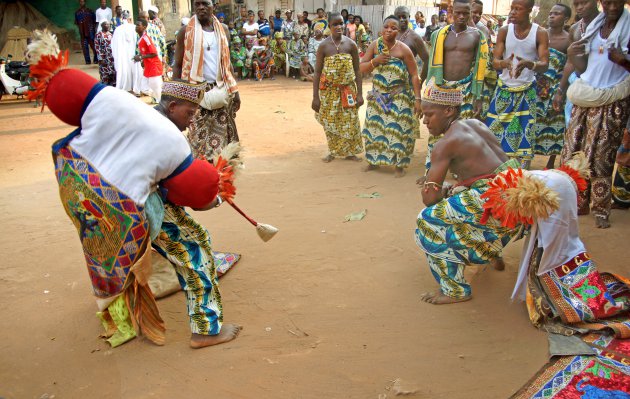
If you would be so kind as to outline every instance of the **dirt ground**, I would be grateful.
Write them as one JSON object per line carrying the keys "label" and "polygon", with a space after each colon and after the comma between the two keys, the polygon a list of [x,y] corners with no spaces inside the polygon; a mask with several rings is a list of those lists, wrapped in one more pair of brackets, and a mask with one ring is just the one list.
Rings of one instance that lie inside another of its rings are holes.
{"label": "dirt ground", "polygon": [[[505,254],[507,269],[503,272],[480,268],[470,271],[474,300],[459,305],[435,306],[420,302],[420,293],[437,288],[423,255],[414,242],[415,217],[423,207],[415,179],[422,173],[427,131],[418,142],[408,175],[396,180],[390,170],[363,173],[364,163],[336,160],[326,165],[319,160],[326,150],[325,136],[310,112],[311,85],[281,78],[275,81],[241,83],[242,106],[237,119],[247,165],[238,181],[237,203],[255,218],[280,228],[280,233],[267,244],[259,240],[254,229],[228,206],[195,215],[211,232],[215,249],[242,252],[243,258],[220,282],[226,322],[238,322],[245,327],[237,341],[196,351],[188,347],[190,335],[184,297],[181,292],[158,302],[167,326],[167,344],[161,348],[140,337],[114,350],[98,337],[101,331],[79,240],[59,201],[50,153],[51,143],[72,129],[27,101],[4,98],[0,103],[0,326],[0,398],[146,398],[189,397],[235,398],[394,398],[393,381],[399,379],[412,398],[508,398],[547,361],[547,335],[531,326],[523,303],[511,303],[509,297],[515,281],[522,242],[509,244]],[[626,251],[630,212],[613,211],[610,230],[596,230],[590,216],[581,218],[582,237],[602,270],[628,274]],[[344,215],[366,208],[368,213],[363,221],[344,223]],[[381,199],[361,199],[356,194],[380,192]],[[533,164],[540,169],[547,160],[540,158]]]}

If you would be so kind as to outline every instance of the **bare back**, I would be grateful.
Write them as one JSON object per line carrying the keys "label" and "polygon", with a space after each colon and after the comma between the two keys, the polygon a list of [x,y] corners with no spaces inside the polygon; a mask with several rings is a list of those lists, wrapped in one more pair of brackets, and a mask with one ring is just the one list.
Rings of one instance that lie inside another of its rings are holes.
{"label": "bare back", "polygon": [[449,154],[450,160],[449,170],[453,173],[457,175],[460,180],[465,180],[479,176],[493,173],[498,167],[509,159],[502,149],[494,134],[481,122],[472,119],[470,120],[459,120],[453,123],[443,138],[436,146],[434,151],[438,151],[438,145],[442,144]]}

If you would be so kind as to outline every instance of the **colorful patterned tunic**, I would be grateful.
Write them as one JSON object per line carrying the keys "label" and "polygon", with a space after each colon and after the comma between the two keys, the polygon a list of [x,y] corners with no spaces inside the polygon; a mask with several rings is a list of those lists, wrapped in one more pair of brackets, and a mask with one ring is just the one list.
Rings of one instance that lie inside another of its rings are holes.
{"label": "colorful patterned tunic", "polygon": [[97,33],[95,41],[95,46],[99,60],[99,72],[102,83],[111,86],[115,86],[116,80],[116,72],[114,66],[114,61],[111,44],[112,38],[112,32],[101,32],[103,31]]}
{"label": "colorful patterned tunic", "polygon": [[320,98],[321,104],[319,113],[315,115],[316,119],[324,128],[328,144],[329,151],[331,155],[340,157],[351,156],[362,152],[362,144],[360,130],[360,124],[357,107],[349,108],[343,108],[342,103],[341,92],[343,87],[350,87],[356,94],[355,76],[351,54],[336,54],[325,58],[320,81]]}
{"label": "colorful patterned tunic", "polygon": [[535,118],[537,111],[537,99],[535,83],[527,84],[516,87],[508,87],[499,79],[498,84],[487,115],[486,124],[495,135],[501,144],[503,150],[508,156],[520,158],[524,160],[530,160],[534,157],[533,148],[535,143],[534,128]]}
{"label": "colorful patterned tunic", "polygon": [[[470,287],[464,279],[464,264],[484,264],[501,255],[503,247],[511,240],[516,230],[501,226],[500,222],[491,218],[485,225],[480,222],[485,201],[480,196],[487,191],[489,179],[479,179],[469,189],[444,199],[420,212],[417,219],[417,228],[415,233],[416,243],[426,253],[429,265],[444,294],[454,298],[460,298],[470,295]],[[512,159],[499,166],[494,173],[505,171],[508,167],[519,168],[519,162]]]}
{"label": "colorful patterned tunic", "polygon": [[549,69],[542,75],[538,74],[536,83],[538,96],[536,122],[534,126],[535,143],[534,150],[534,154],[545,155],[558,155],[561,153],[564,141],[565,123],[564,111],[556,112],[552,106],[553,98],[559,86],[567,56],[563,53],[550,47]]}
{"label": "colorful patterned tunic", "polygon": [[[366,159],[370,165],[392,165],[398,167],[407,167],[410,162],[410,156],[413,151],[416,137],[417,137],[418,119],[414,114],[414,107],[415,97],[411,86],[409,73],[403,60],[393,57],[387,64],[377,67],[374,72],[373,83],[373,90],[368,93],[368,100],[365,126],[362,132],[365,140]],[[382,38],[378,38],[376,56],[381,53],[388,52]]]}
{"label": "colorful patterned tunic", "polygon": [[287,51],[289,55],[289,66],[292,68],[299,69],[302,62],[302,58],[307,55],[307,50],[306,46],[302,40],[298,38],[298,40],[290,40],[287,47]]}

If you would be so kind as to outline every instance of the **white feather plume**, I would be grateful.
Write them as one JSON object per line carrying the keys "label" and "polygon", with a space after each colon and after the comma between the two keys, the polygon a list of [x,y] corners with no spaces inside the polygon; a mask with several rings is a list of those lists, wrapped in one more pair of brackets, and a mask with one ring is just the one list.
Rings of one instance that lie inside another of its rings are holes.
{"label": "white feather plume", "polygon": [[42,30],[35,30],[32,35],[32,41],[27,47],[27,52],[26,57],[30,65],[36,65],[41,58],[41,57],[49,55],[57,57],[60,52],[59,45],[58,46],[56,35],[46,29]]}

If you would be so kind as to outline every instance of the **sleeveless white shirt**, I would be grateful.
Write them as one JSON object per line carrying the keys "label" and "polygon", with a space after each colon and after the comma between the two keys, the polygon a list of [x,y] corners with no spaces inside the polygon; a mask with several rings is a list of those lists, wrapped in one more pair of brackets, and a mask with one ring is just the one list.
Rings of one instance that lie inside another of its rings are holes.
{"label": "sleeveless white shirt", "polygon": [[[513,53],[512,67],[514,71],[518,62],[517,57],[527,60],[538,61],[538,55],[536,43],[536,37],[539,24],[533,23],[527,37],[523,40],[516,38],[514,31],[514,24],[509,23],[508,28],[503,59],[508,59]],[[518,78],[514,78],[510,77],[508,69],[504,69],[500,77],[503,82],[509,87],[515,87],[530,83],[535,80],[535,72],[525,67]]]}
{"label": "sleeveless white shirt", "polygon": [[203,31],[203,46],[204,52],[203,59],[204,63],[203,70],[203,75],[205,80],[210,83],[215,83],[217,79],[219,67],[219,58],[220,54],[219,49],[219,44],[216,33]]}
{"label": "sleeveless white shirt", "polygon": [[[591,41],[586,71],[579,77],[595,88],[609,88],[615,86],[625,79],[628,73],[624,68],[613,62],[608,59],[608,51],[605,39],[601,38],[599,32]],[[599,52],[601,47],[602,53]]]}

